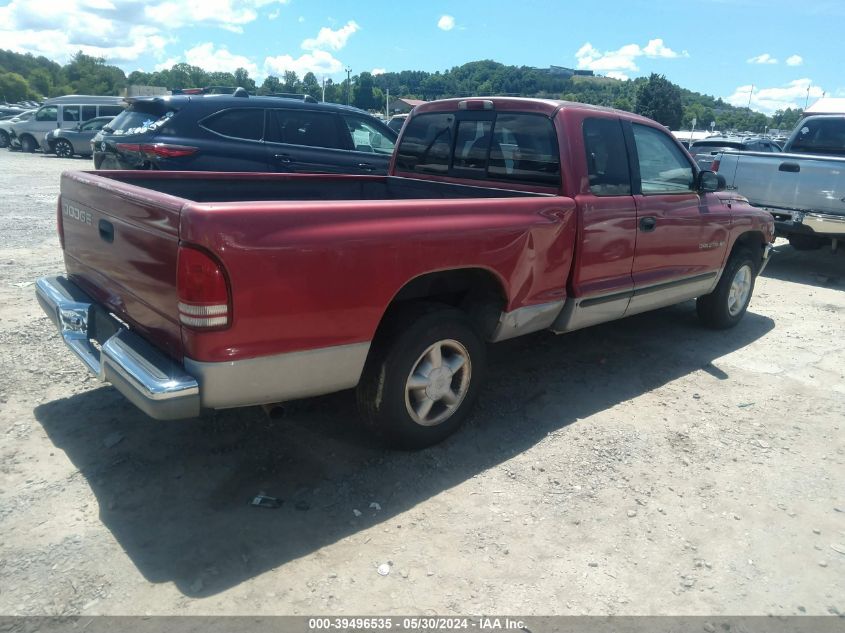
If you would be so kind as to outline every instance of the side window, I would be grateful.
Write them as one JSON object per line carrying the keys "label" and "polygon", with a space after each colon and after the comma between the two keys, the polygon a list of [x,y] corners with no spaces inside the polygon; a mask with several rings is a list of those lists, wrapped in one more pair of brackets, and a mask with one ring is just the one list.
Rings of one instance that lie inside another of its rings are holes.
{"label": "side window", "polygon": [[65,105],[62,109],[62,120],[65,122],[80,122],[80,106],[76,105]]}
{"label": "side window", "polygon": [[48,121],[55,122],[58,120],[58,106],[45,106],[38,110],[35,116],[35,120],[42,122]]}
{"label": "side window", "polygon": [[442,113],[432,113],[413,117],[405,125],[403,129],[402,141],[397,151],[396,166],[398,170],[440,174],[448,173],[452,141],[452,128],[455,118],[454,114]]}
{"label": "side window", "polygon": [[390,139],[385,137],[381,131],[371,123],[360,117],[346,115],[342,115],[351,137],[352,146],[355,150],[360,151],[389,155],[393,152],[394,144]]}
{"label": "side window", "polygon": [[643,194],[658,194],[687,193],[693,190],[694,171],[681,150],[664,132],[648,126],[633,124],[633,133],[637,151],[641,182],[641,190]]}
{"label": "side window", "polygon": [[554,126],[551,120],[546,116],[531,114],[498,114],[495,120],[488,169],[488,178],[554,186],[560,184],[560,162]]}
{"label": "side window", "polygon": [[607,118],[589,118],[584,121],[583,130],[590,189],[592,193],[598,196],[631,195],[630,171],[622,126],[619,120]]}
{"label": "side window", "polygon": [[200,125],[208,130],[227,137],[250,140],[262,140],[264,131],[264,110],[260,108],[239,108],[221,111],[201,121]]}
{"label": "side window", "polygon": [[109,120],[103,119],[89,121],[83,125],[82,124],[81,131],[96,131],[101,130],[108,121]]}
{"label": "side window", "polygon": [[81,111],[81,116],[80,121],[87,121],[97,116],[97,110],[96,106],[89,105],[87,106],[82,106]]}
{"label": "side window", "polygon": [[297,109],[293,110],[271,110],[271,116],[274,127],[274,133],[272,139],[277,142],[307,146],[329,148],[345,148],[338,133],[337,120],[335,114]]}
{"label": "side window", "polygon": [[801,152],[830,154],[834,155],[845,156],[845,117],[827,117],[804,120],[791,138],[791,150]]}
{"label": "side window", "polygon": [[116,106],[101,105],[99,108],[99,116],[116,116],[123,112],[124,108],[120,106]]}

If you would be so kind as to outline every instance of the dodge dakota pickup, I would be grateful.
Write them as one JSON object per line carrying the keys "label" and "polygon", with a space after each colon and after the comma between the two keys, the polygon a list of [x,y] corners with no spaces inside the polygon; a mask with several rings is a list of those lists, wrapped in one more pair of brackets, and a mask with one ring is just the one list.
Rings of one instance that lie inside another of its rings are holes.
{"label": "dodge dakota pickup", "polygon": [[712,167],[726,178],[729,189],[734,190],[748,199],[752,205],[770,211],[775,219],[776,233],[789,239],[792,246],[799,250],[816,249],[830,242],[836,247],[838,240],[845,239],[845,115],[811,115],[802,119],[785,144],[783,153],[776,154],[757,152],[725,152],[717,156]]}
{"label": "dodge dakota pickup", "polygon": [[355,387],[364,418],[393,445],[419,448],[442,440],[462,424],[483,386],[486,344],[546,329],[562,333],[696,298],[698,314],[707,325],[728,329],[744,316],[757,276],[767,262],[774,230],[771,215],[720,189],[725,183],[716,173],[700,170],[666,129],[648,119],[620,111],[560,101],[508,98],[474,98],[433,102],[417,107],[405,125],[386,176],[132,171],[63,173],[57,216],[67,275],[38,279],[35,294],[73,352],[94,372],[154,419],[180,419],[199,415],[202,411],[281,402]]}

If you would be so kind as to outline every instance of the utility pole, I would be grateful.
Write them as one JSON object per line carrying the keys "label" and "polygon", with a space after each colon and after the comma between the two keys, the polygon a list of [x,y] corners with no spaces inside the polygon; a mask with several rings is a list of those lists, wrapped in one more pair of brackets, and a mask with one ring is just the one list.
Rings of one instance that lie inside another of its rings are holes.
{"label": "utility pole", "polygon": [[385,120],[389,121],[390,117],[389,110],[389,101],[390,97],[389,92],[389,88],[387,88],[386,91],[386,99]]}
{"label": "utility pole", "polygon": [[325,102],[326,79],[325,74],[322,78],[322,97],[321,102]]}
{"label": "utility pole", "polygon": [[351,67],[347,67],[345,70],[347,73],[347,94],[346,105],[349,106],[350,104],[351,82]]}
{"label": "utility pole", "polygon": [[807,90],[807,96],[805,102],[805,110],[807,109],[810,96],[810,94],[811,84],[809,84]]}
{"label": "utility pole", "polygon": [[752,83],[749,96],[748,107],[749,111],[750,109],[751,103],[754,89],[754,85]]}

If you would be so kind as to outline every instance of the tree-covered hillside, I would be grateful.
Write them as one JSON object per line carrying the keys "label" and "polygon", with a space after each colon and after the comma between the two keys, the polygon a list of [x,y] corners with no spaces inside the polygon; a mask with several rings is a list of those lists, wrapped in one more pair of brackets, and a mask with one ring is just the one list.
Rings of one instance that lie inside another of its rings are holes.
{"label": "tree-covered hillside", "polygon": [[239,86],[260,94],[285,92],[305,93],[326,101],[351,104],[367,110],[383,110],[386,95],[429,100],[438,98],[489,95],[535,96],[602,105],[645,114],[674,129],[689,127],[693,118],[697,119],[697,129],[708,128],[713,121],[717,130],[745,130],[762,132],[767,128],[792,128],[802,112],[796,108],[779,111],[772,116],[733,106],[719,99],[682,88],[657,75],[624,81],[604,77],[572,76],[558,68],[545,69],[509,66],[490,60],[475,61],[434,73],[410,70],[373,75],[366,71],[336,84],[328,79],[325,85],[311,72],[300,78],[295,72],[287,71],[280,77],[269,75],[259,86],[243,67],[230,72],[209,72],[199,67],[183,63],[176,64],[169,69],[150,73],[138,71],[126,75],[120,68],[79,52],[64,66],[43,57],[0,50],[0,99],[11,102],[70,94],[120,95],[128,85],[153,85],[171,89],[210,86]]}

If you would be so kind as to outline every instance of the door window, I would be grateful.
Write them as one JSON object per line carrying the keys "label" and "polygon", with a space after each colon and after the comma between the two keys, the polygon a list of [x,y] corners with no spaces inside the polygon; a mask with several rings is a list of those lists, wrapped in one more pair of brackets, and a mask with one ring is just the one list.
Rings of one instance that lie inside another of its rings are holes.
{"label": "door window", "polygon": [[391,155],[395,144],[388,138],[375,126],[371,123],[360,117],[346,115],[342,115],[348,129],[352,140],[352,146],[354,150],[386,155]]}
{"label": "door window", "polygon": [[296,109],[298,110],[271,110],[272,140],[283,143],[307,146],[338,149],[342,147],[338,131],[336,115],[328,113]]}
{"label": "door window", "polygon": [[80,122],[80,106],[76,105],[67,105],[62,108],[62,120],[65,122]]}
{"label": "door window", "polygon": [[633,133],[637,152],[642,194],[659,194],[688,193],[693,191],[694,173],[691,165],[675,142],[665,133],[649,126],[633,124]]}
{"label": "door window", "polygon": [[99,116],[116,116],[122,113],[125,109],[121,106],[99,106]]}
{"label": "door window", "polygon": [[56,122],[58,119],[58,106],[45,106],[38,110],[35,116],[35,121],[46,122]]}
{"label": "door window", "polygon": [[91,119],[96,117],[96,106],[90,105],[88,106],[82,106],[81,111],[81,116],[80,121],[87,121]]}
{"label": "door window", "polygon": [[101,119],[90,120],[81,126],[81,131],[98,131],[102,129],[109,120],[105,118],[99,118]]}
{"label": "door window", "polygon": [[238,108],[223,111],[213,115],[201,122],[202,127],[221,135],[234,138],[252,140],[262,140],[264,132],[264,110],[260,108]]}
{"label": "door window", "polygon": [[602,118],[589,118],[584,121],[583,130],[589,180],[590,191],[597,196],[631,195],[630,173],[627,152],[621,123],[618,119]]}

